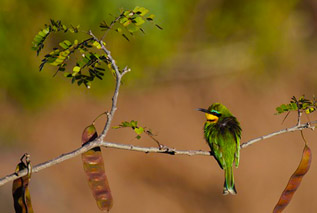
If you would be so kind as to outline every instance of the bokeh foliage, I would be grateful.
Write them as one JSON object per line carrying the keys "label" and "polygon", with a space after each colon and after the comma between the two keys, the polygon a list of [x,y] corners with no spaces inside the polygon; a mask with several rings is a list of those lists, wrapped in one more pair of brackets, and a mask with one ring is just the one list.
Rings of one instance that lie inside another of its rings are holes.
{"label": "bokeh foliage", "polygon": [[[119,13],[120,8],[126,9],[133,8],[138,5],[143,6],[155,14],[157,23],[164,28],[164,31],[157,31],[150,27],[145,28],[145,35],[137,36],[133,42],[127,42],[115,33],[110,33],[106,42],[121,67],[128,65],[133,71],[129,76],[129,81],[133,82],[137,79],[144,82],[152,82],[158,72],[164,72],[160,67],[167,61],[173,61],[173,57],[184,52],[193,52],[199,49],[207,50],[199,54],[202,59],[207,58],[212,65],[211,70],[216,68],[220,70],[233,69],[240,71],[249,71],[253,74],[267,73],[268,76],[275,75],[290,67],[295,59],[299,54],[298,48],[313,51],[310,44],[316,39],[316,25],[314,25],[314,9],[309,1],[292,0],[288,1],[261,0],[247,1],[228,0],[206,1],[197,0],[183,1],[142,1],[138,0],[128,1],[124,0],[114,1],[97,0],[93,1],[84,0],[46,1],[19,1],[3,0],[0,12],[0,43],[2,51],[0,53],[2,81],[1,86],[1,101],[8,101],[23,107],[33,108],[63,94],[67,85],[67,80],[51,79],[52,73],[38,73],[38,60],[31,51],[30,47],[34,36],[49,19],[61,20],[66,24],[79,24],[85,29],[97,30],[102,20],[110,20]],[[95,86],[94,91],[104,93],[105,89],[112,89],[111,76],[105,76],[106,80]],[[58,42],[53,39],[47,48],[55,47]]]}

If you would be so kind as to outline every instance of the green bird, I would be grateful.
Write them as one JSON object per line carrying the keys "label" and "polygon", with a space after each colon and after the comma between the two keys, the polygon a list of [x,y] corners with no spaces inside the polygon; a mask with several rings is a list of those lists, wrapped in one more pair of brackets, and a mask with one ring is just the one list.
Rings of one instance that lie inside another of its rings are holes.
{"label": "green bird", "polygon": [[207,142],[211,149],[211,152],[217,161],[219,165],[225,172],[225,179],[223,191],[223,195],[232,194],[236,194],[237,192],[235,188],[233,170],[233,163],[237,168],[239,164],[240,141],[241,135],[241,129],[240,125],[238,121],[225,106],[219,103],[214,103],[207,109],[198,108],[197,110],[205,113],[207,120],[204,125],[204,135]]}

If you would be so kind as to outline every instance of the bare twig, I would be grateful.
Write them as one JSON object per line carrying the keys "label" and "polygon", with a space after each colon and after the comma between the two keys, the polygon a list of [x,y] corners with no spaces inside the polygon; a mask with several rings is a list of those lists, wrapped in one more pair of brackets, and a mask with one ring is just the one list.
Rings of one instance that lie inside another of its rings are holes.
{"label": "bare twig", "polygon": [[312,126],[312,124],[316,124],[317,123],[317,119],[316,121],[309,122],[302,124],[294,126],[295,127],[288,128],[271,133],[267,135],[266,135],[253,139],[241,144],[241,148],[245,148],[250,145],[265,139],[271,138],[271,137],[286,133],[291,132],[304,130],[302,129],[310,129],[314,130],[315,126]]}
{"label": "bare twig", "polygon": [[[108,148],[120,149],[125,150],[142,152],[147,153],[160,153],[172,155],[185,155],[192,156],[196,155],[205,156],[209,156],[212,154],[208,151],[196,150],[179,150],[171,148],[165,146],[160,148],[156,147],[143,147],[126,144],[115,143],[103,141],[99,138],[87,144],[68,153],[63,154],[58,157],[39,164],[33,167],[32,170],[33,173],[36,173],[43,169],[47,168],[60,163],[64,161],[75,157],[93,148],[98,146],[102,146]],[[293,127],[284,129],[264,136],[253,139],[241,144],[241,148],[245,148],[252,144],[268,138],[290,132],[298,131],[302,131],[304,129],[313,129],[316,127],[312,124],[317,124],[317,120],[310,122],[297,126],[297,125]],[[4,177],[0,179],[0,187],[10,181],[14,180],[27,174],[27,170],[25,169],[17,173],[13,173]]]}

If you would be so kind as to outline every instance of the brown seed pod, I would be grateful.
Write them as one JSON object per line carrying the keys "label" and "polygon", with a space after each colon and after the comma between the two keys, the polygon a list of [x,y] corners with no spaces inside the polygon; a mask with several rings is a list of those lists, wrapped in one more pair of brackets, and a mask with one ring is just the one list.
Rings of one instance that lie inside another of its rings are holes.
{"label": "brown seed pod", "polygon": [[[104,211],[105,210],[109,211],[113,204],[113,200],[111,192],[105,171],[103,158],[102,153],[100,147],[95,147],[82,154],[83,167],[88,178],[88,183],[91,190],[95,199],[100,210]],[[82,135],[82,146],[89,142],[92,141],[98,137],[96,130],[94,125],[89,125],[91,126],[86,127]]]}
{"label": "brown seed pod", "polygon": [[[27,168],[28,172],[28,174],[13,181],[12,189],[12,193],[13,195],[15,212],[18,213],[32,213],[34,212],[32,207],[30,194],[29,189],[29,183],[31,176],[31,166],[29,157],[31,156],[26,153],[21,157],[20,162],[16,168],[16,173],[26,168]],[[25,163],[23,160],[25,157]]]}
{"label": "brown seed pod", "polygon": [[290,177],[289,181],[280,198],[273,211],[273,213],[279,213],[283,211],[290,202],[295,192],[299,186],[301,182],[303,177],[308,171],[310,167],[312,158],[312,153],[310,149],[307,145],[305,145],[302,156],[301,161],[298,167],[291,177]]}

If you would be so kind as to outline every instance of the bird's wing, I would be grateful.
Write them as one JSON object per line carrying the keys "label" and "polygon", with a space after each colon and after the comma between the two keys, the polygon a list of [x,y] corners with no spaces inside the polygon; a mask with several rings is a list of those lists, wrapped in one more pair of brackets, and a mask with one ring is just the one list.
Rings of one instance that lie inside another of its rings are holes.
{"label": "bird's wing", "polygon": [[224,170],[225,164],[225,163],[223,159],[222,152],[222,151],[219,145],[218,146],[218,142],[216,138],[211,145],[214,157],[218,163],[222,170],[223,168]]}

